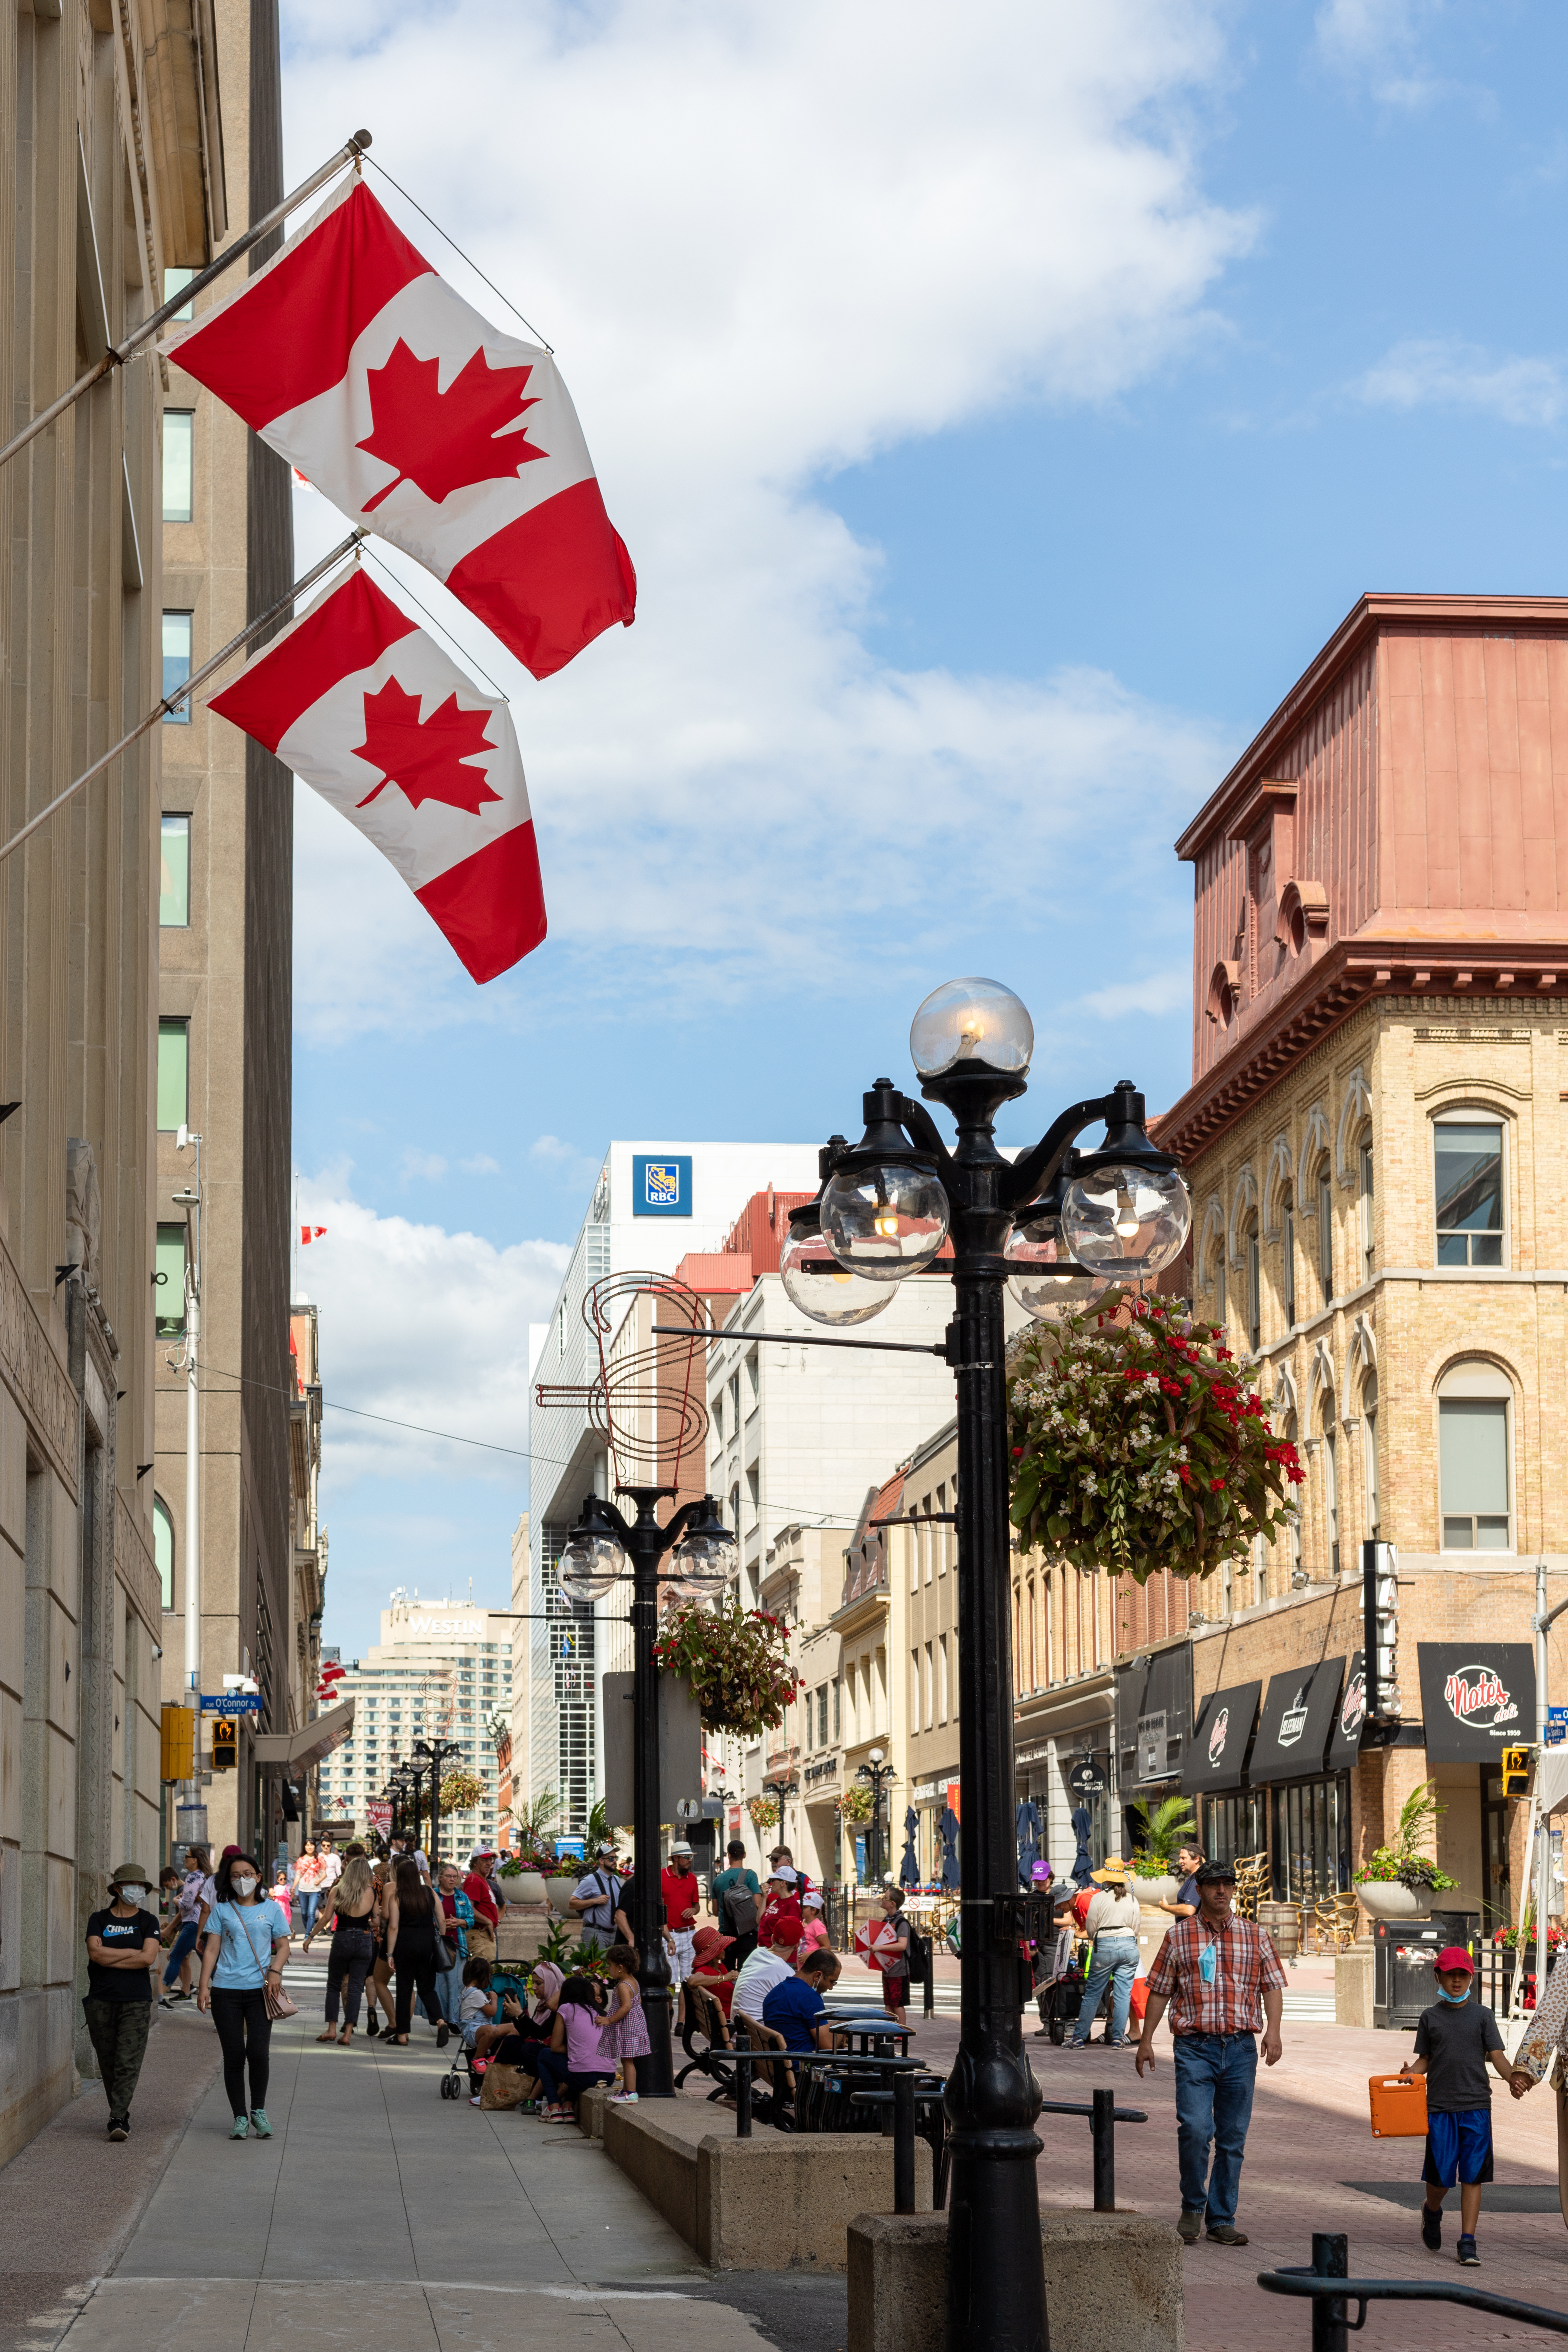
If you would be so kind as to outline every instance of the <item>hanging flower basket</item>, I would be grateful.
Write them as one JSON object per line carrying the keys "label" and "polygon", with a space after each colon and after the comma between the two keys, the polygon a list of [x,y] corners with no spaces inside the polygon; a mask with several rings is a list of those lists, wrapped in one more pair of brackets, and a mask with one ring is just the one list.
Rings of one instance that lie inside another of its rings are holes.
{"label": "hanging flower basket", "polygon": [[799,1686],[799,1678],[787,1655],[788,1630],[782,1621],[762,1611],[747,1612],[732,1601],[718,1607],[694,1601],[682,1604],[666,1616],[654,1656],[660,1668],[684,1676],[697,1698],[704,1727],[753,1738],[783,1723],[785,1706]]}
{"label": "hanging flower basket", "polygon": [[471,1772],[456,1770],[447,1774],[442,1780],[440,1789],[441,1811],[447,1815],[471,1811],[481,1802],[484,1795],[484,1786],[479,1778]]}
{"label": "hanging flower basket", "polygon": [[780,1803],[775,1797],[758,1797],[747,1801],[746,1809],[754,1829],[761,1833],[777,1829],[780,1820]]}
{"label": "hanging flower basket", "polygon": [[837,1801],[837,1809],[842,1821],[856,1825],[868,1823],[873,1817],[873,1792],[869,1787],[861,1784],[847,1788]]}
{"label": "hanging flower basket", "polygon": [[1013,1522],[1029,1541],[1084,1569],[1101,1569],[1142,1581],[1163,1568],[1182,1577],[1200,1577],[1245,1551],[1253,1538],[1284,1526],[1291,1516],[1290,1489],[1305,1478],[1293,1444],[1274,1439],[1265,1407],[1238,1372],[1218,1327],[1192,1319],[1179,1299],[1121,1303],[1114,1292],[1095,1311],[1028,1332],[1009,1354],[1009,1400]]}

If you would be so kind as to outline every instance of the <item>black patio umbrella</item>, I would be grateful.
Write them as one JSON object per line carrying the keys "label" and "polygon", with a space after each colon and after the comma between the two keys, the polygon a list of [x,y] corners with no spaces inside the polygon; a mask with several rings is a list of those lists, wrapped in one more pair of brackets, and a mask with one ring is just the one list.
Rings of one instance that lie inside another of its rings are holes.
{"label": "black patio umbrella", "polygon": [[1080,1889],[1090,1883],[1093,1865],[1089,1855],[1088,1843],[1091,1819],[1087,1809],[1080,1806],[1074,1809],[1071,1815],[1071,1824],[1077,1842],[1077,1846],[1071,1874],[1076,1885]]}
{"label": "black patio umbrella", "polygon": [[908,1888],[920,1885],[920,1872],[915,1845],[915,1840],[918,1828],[918,1816],[912,1807],[906,1810],[905,1821],[906,1843],[900,1868],[900,1882]]}
{"label": "black patio umbrella", "polygon": [[950,1807],[944,1809],[940,1824],[943,1849],[941,1870],[942,1884],[945,1889],[957,1889],[962,1882],[957,1849],[960,1824],[958,1817]]}

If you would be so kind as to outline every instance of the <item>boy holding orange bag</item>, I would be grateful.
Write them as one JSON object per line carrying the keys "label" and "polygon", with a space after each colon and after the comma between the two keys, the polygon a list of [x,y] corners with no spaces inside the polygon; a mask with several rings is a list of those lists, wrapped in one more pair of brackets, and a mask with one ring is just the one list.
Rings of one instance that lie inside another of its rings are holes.
{"label": "boy holding orange bag", "polygon": [[1482,2188],[1493,2176],[1489,2065],[1507,2082],[1512,2080],[1502,2036],[1490,2009],[1474,1999],[1474,1967],[1468,1951],[1451,1945],[1435,1961],[1439,2001],[1423,2011],[1416,2029],[1415,2053],[1401,2072],[1426,2076],[1427,2126],[1423,2178],[1426,2185],[1422,2221],[1422,2242],[1430,2251],[1441,2250],[1443,2197],[1458,2179],[1461,2201],[1461,2231],[1457,2248],[1458,2262],[1469,2267],[1479,2263],[1476,2237]]}

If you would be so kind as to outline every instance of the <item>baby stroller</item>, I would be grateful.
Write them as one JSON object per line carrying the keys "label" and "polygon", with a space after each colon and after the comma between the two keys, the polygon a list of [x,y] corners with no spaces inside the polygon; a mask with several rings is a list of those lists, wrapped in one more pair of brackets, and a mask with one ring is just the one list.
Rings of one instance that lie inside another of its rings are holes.
{"label": "baby stroller", "polygon": [[1035,1960],[1035,1988],[1037,2006],[1042,2027],[1054,2046],[1060,2046],[1077,2022],[1084,1982],[1075,1958],[1076,1939],[1070,1928],[1061,1927],[1042,1938]]}
{"label": "baby stroller", "polygon": [[[438,2094],[443,2100],[458,2100],[465,2095],[465,2076],[469,2101],[479,2097],[489,2060],[476,2057],[473,2051],[479,2024],[477,2020],[462,2028],[448,2070],[438,2078]],[[490,1990],[504,2000],[509,1995],[516,2000],[519,2015],[527,2017],[526,1977],[499,1970],[492,1972]]]}

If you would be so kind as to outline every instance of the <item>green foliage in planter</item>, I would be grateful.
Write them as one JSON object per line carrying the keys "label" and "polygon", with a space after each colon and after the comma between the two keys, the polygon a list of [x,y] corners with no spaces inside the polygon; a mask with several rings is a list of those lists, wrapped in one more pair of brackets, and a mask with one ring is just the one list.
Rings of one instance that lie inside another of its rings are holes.
{"label": "green foliage in planter", "polygon": [[1194,1320],[1181,1300],[1131,1300],[1112,1290],[1094,1311],[1030,1330],[1009,1352],[1012,1520],[1028,1540],[1081,1568],[1130,1575],[1142,1583],[1163,1568],[1184,1577],[1200,1577],[1288,1522],[1292,1514],[1289,1493],[1304,1477],[1293,1445],[1273,1438],[1266,1409],[1237,1370],[1217,1326]]}
{"label": "green foliage in planter", "polygon": [[1430,1858],[1415,1851],[1416,1842],[1434,1830],[1436,1821],[1447,1809],[1435,1797],[1436,1781],[1430,1780],[1416,1786],[1403,1804],[1393,1842],[1375,1850],[1368,1863],[1353,1873],[1354,1883],[1399,1883],[1414,1893],[1426,1889],[1436,1892],[1452,1891],[1458,1882],[1439,1869]]}
{"label": "green foliage in planter", "polygon": [[1132,1859],[1132,1869],[1140,1877],[1155,1878],[1172,1874],[1180,1844],[1196,1843],[1197,1830],[1187,1798],[1178,1796],[1162,1801],[1152,1809],[1146,1801],[1133,1801],[1127,1809],[1137,1817],[1140,1839]]}
{"label": "green foliage in planter", "polygon": [[841,1820],[853,1824],[864,1824],[871,1822],[874,1808],[872,1790],[861,1783],[846,1789],[837,1803]]}
{"label": "green foliage in planter", "polygon": [[458,1769],[447,1774],[441,1781],[440,1790],[441,1811],[444,1815],[471,1811],[481,1802],[484,1795],[484,1785],[477,1774]]}
{"label": "green foliage in planter", "polygon": [[763,1611],[745,1611],[735,1601],[714,1605],[693,1601],[678,1606],[663,1621],[654,1656],[661,1668],[684,1676],[697,1698],[703,1726],[742,1738],[755,1738],[783,1723],[786,1704],[799,1687],[799,1676],[788,1657],[788,1630],[782,1621]]}

